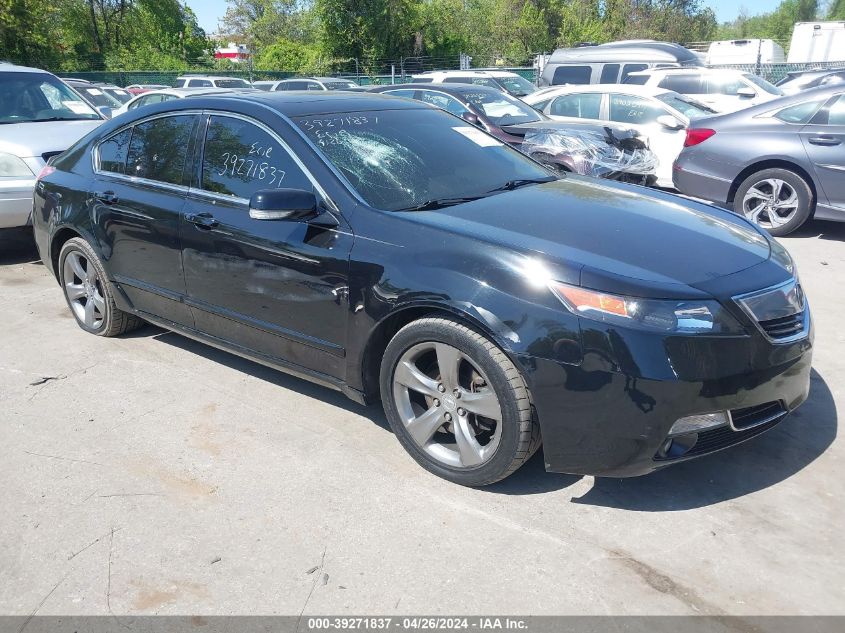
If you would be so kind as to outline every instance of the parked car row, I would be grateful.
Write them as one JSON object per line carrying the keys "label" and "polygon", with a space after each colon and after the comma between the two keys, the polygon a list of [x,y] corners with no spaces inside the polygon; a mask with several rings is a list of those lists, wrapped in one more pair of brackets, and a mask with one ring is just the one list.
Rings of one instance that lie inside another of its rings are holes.
{"label": "parked car row", "polygon": [[[813,323],[793,262],[783,247],[742,215],[652,189],[552,171],[519,151],[514,137],[560,126],[507,94],[483,85],[416,83],[369,92],[251,91],[204,94],[138,107],[103,123],[42,170],[35,189],[32,217],[36,246],[80,328],[96,336],[118,336],[148,322],[340,391],[360,403],[380,402],[399,442],[424,469],[459,484],[481,487],[509,476],[542,447],[546,470],[606,476],[636,476],[739,444],[776,426],[809,396]],[[36,117],[99,115],[61,91],[58,103]],[[406,91],[411,98],[379,93]]]}

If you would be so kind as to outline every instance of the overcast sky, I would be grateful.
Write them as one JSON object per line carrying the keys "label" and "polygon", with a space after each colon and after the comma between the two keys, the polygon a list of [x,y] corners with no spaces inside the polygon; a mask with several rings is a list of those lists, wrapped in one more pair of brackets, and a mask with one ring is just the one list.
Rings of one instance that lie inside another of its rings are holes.
{"label": "overcast sky", "polygon": [[[719,22],[732,20],[737,16],[741,7],[745,7],[749,15],[772,11],[778,6],[780,0],[742,0],[738,2],[734,0],[705,0],[704,5],[712,7],[715,11]],[[216,31],[218,27],[218,19],[224,16],[227,4],[226,0],[187,0],[186,4],[196,13],[200,26],[209,33]]]}

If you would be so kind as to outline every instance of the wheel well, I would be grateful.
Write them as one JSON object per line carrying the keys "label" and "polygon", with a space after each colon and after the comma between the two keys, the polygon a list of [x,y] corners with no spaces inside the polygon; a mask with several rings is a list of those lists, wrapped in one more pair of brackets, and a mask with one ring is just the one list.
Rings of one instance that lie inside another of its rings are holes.
{"label": "wheel well", "polygon": [[756,163],[747,167],[741,172],[737,176],[732,183],[729,192],[727,202],[729,204],[733,204],[735,195],[741,184],[746,178],[755,173],[766,169],[779,168],[794,172],[805,180],[812,191],[813,198],[812,205],[814,209],[817,198],[817,193],[814,181],[807,171],[798,165],[785,160],[772,159]]}
{"label": "wheel well", "polygon": [[403,309],[391,315],[378,324],[367,342],[362,362],[362,377],[364,393],[368,402],[377,402],[380,397],[380,369],[385,350],[390,341],[398,331],[408,324],[419,319],[436,315],[440,315],[477,329],[486,336],[490,336],[489,332],[472,319],[457,313],[436,306],[417,306]]}
{"label": "wheel well", "polygon": [[71,239],[77,237],[81,237],[80,234],[73,230],[68,228],[62,228],[54,235],[51,242],[50,251],[51,264],[53,272],[57,280],[59,279],[58,263],[60,252],[66,242]]}

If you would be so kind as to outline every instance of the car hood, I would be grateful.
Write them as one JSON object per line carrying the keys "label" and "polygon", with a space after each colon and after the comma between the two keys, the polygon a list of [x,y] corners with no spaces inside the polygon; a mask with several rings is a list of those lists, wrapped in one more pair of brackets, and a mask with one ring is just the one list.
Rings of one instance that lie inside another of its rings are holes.
{"label": "car hood", "polygon": [[10,153],[20,157],[40,157],[46,153],[63,152],[89,132],[102,124],[104,120],[82,120],[78,121],[64,121],[34,122],[7,124],[0,125],[0,152]]}
{"label": "car hood", "polygon": [[768,239],[743,219],[729,212],[666,194],[644,195],[634,187],[573,176],[549,183],[531,186],[431,212],[412,212],[418,220],[450,231],[504,246],[518,252],[538,254],[543,261],[570,270],[580,269],[581,282],[586,286],[618,292],[667,292],[666,297],[686,292],[697,285],[747,269],[769,259],[770,249]]}

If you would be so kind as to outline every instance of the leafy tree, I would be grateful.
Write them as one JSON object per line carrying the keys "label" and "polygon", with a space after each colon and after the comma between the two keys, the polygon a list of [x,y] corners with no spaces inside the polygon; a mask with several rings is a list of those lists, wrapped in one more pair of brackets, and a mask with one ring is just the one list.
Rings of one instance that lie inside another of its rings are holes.
{"label": "leafy tree", "polygon": [[45,65],[54,65],[60,60],[60,52],[55,45],[57,33],[55,27],[58,8],[49,0],[0,0],[0,58],[21,63]]}

